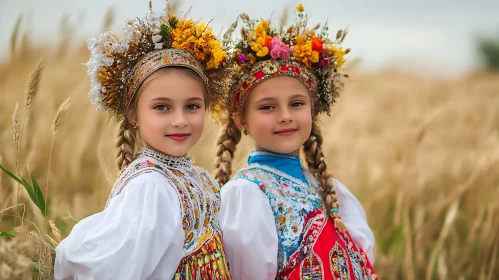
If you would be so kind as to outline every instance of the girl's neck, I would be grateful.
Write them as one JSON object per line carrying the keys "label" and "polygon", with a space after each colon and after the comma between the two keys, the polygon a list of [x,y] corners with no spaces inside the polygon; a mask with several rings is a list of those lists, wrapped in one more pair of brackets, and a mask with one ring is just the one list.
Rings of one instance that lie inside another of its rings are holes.
{"label": "girl's neck", "polygon": [[187,154],[180,156],[176,156],[165,153],[160,150],[157,149],[146,143],[144,143],[144,147],[143,148],[151,150],[157,153],[159,153],[167,157],[174,157],[172,158],[181,157],[187,157]]}
{"label": "girl's neck", "polygon": [[[282,153],[281,153],[269,150],[264,149],[256,145],[255,148],[255,150],[264,151],[277,154],[284,154]],[[287,155],[295,156],[299,157],[300,155],[300,149],[297,149],[296,151],[289,153],[283,153]]]}

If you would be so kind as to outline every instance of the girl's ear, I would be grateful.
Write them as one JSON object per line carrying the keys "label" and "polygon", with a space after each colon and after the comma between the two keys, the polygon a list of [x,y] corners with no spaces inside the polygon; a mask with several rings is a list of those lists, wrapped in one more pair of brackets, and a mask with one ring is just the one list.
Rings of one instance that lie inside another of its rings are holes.
{"label": "girl's ear", "polygon": [[131,109],[127,111],[127,119],[128,123],[132,125],[132,126],[138,123],[136,116],[135,110],[131,110]]}
{"label": "girl's ear", "polygon": [[230,117],[233,119],[234,123],[239,130],[242,132],[244,127],[245,129],[246,123],[243,119],[240,113],[235,113]]}

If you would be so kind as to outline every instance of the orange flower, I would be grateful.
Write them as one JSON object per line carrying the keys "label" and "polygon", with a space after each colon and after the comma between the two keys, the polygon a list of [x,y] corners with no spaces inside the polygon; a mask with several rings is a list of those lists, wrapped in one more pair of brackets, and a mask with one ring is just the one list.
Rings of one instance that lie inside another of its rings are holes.
{"label": "orange flower", "polygon": [[316,37],[317,38],[313,38],[312,43],[312,48],[313,50],[318,52],[322,52],[323,44],[324,42],[318,38]]}
{"label": "orange flower", "polygon": [[266,36],[265,42],[265,46],[269,47],[269,45],[272,40],[272,39],[269,35],[267,38]]}
{"label": "orange flower", "polygon": [[[296,60],[301,62],[306,65],[307,68],[310,68],[312,63],[317,63],[319,60],[319,52],[313,50],[312,47],[312,41],[308,41],[304,42],[302,36],[298,36],[296,41],[297,41],[293,51]],[[303,43],[297,43],[299,42],[303,42]]]}

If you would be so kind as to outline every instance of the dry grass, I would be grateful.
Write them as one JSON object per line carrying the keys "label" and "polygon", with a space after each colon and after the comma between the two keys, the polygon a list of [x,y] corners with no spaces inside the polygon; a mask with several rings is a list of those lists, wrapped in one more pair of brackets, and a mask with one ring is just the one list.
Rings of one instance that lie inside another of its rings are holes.
{"label": "dry grass", "polygon": [[[452,80],[428,79],[391,72],[368,74],[352,74],[345,92],[333,110],[332,117],[322,119],[327,163],[337,178],[347,185],[361,200],[376,236],[376,270],[381,279],[498,279],[499,227],[499,171],[499,76],[479,74]],[[0,163],[11,170],[16,170],[17,149],[11,138],[20,139],[19,135],[11,132],[11,127],[26,123],[20,147],[19,169],[24,175],[27,162],[38,182],[47,182],[50,173],[50,189],[44,184],[40,187],[49,194],[48,218],[44,218],[30,202],[25,190],[21,189],[19,203],[26,203],[24,226],[29,228],[28,238],[21,241],[0,237],[0,275],[16,272],[27,256],[41,265],[50,273],[51,249],[59,240],[59,235],[66,236],[76,221],[102,209],[116,175],[114,143],[114,123],[108,123],[106,114],[97,112],[87,99],[89,84],[85,67],[80,64],[89,58],[83,45],[63,57],[56,56],[47,49],[33,49],[25,42],[8,61],[0,63]],[[220,128],[209,122],[201,141],[192,151],[196,164],[211,169],[214,156],[214,140]],[[32,70],[42,54],[45,58],[45,66],[36,101],[31,102],[29,118],[26,118],[23,93]],[[4,209],[15,205],[17,186],[3,172],[0,176],[0,205]],[[12,217],[24,213],[22,205],[1,212],[0,230],[11,229],[22,220]],[[244,138],[236,154],[236,168],[241,167],[251,146],[251,140]],[[65,111],[63,126],[54,121],[59,107],[70,95],[72,105],[70,109],[59,109]],[[58,140],[54,143],[49,173],[47,167],[55,126]],[[33,251],[23,251],[22,242],[31,242]]]}

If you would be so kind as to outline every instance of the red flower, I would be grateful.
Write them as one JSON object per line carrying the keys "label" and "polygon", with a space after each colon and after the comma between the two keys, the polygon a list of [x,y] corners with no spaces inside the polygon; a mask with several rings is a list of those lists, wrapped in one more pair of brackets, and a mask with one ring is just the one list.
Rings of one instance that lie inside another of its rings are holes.
{"label": "red flower", "polygon": [[312,48],[313,50],[318,52],[322,52],[323,45],[323,41],[318,38],[314,38],[312,41]]}
{"label": "red flower", "polygon": [[273,37],[267,36],[265,40],[265,46],[269,47],[270,43],[271,40],[272,42],[272,38]]}

